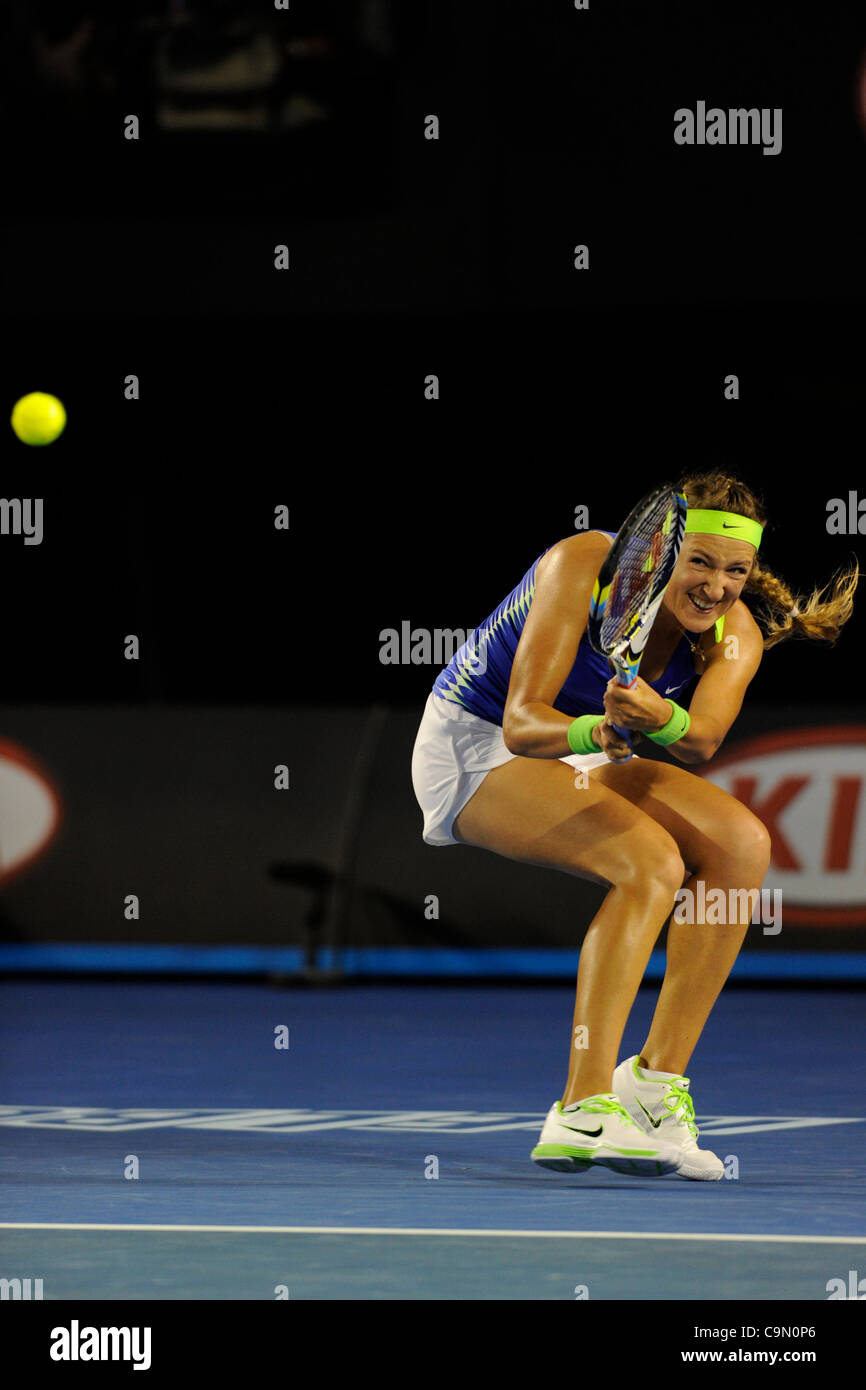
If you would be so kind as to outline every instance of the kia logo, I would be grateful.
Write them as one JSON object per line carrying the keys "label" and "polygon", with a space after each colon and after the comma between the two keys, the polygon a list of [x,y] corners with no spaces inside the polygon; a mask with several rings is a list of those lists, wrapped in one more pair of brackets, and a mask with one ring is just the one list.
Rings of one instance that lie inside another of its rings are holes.
{"label": "kia logo", "polygon": [[864,787],[866,780],[866,725],[790,729],[746,740],[711,761],[699,774],[726,790],[752,810],[766,826],[772,839],[772,857],[766,881],[783,892],[785,923],[814,926],[866,926],[866,817]]}
{"label": "kia logo", "polygon": [[54,838],[60,819],[60,799],[48,775],[25,749],[5,740],[0,740],[0,886],[5,886],[44,852]]}

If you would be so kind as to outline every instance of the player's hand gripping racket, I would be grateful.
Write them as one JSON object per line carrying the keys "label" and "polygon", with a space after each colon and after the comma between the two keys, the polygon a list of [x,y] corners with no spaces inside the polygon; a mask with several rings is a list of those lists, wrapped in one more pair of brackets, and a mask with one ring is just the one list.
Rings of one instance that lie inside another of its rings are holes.
{"label": "player's hand gripping racket", "polygon": [[[677,560],[685,531],[687,505],[685,496],[668,484],[649,493],[631,512],[616,535],[594,585],[587,626],[588,635],[593,649],[610,660],[620,685],[628,689],[635,683],[646,642]],[[631,746],[629,730],[614,726],[617,733]]]}

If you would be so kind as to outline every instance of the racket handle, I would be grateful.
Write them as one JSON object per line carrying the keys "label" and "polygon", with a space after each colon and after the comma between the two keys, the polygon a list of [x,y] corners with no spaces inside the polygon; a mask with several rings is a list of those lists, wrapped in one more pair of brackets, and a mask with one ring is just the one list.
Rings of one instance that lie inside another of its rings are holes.
{"label": "racket handle", "polygon": [[[617,677],[617,682],[623,689],[629,689],[636,683],[637,677],[637,670],[629,679],[626,675],[623,669],[618,667],[616,671]],[[631,749],[633,746],[629,731],[619,726],[611,725],[614,730]],[[630,753],[627,758],[623,758],[622,762],[630,761],[632,754]]]}
{"label": "racket handle", "polygon": [[[616,725],[611,725],[614,730],[628,745],[631,749],[633,747],[630,736],[629,731]],[[623,762],[629,761],[633,755],[630,753],[627,757],[620,760]]]}

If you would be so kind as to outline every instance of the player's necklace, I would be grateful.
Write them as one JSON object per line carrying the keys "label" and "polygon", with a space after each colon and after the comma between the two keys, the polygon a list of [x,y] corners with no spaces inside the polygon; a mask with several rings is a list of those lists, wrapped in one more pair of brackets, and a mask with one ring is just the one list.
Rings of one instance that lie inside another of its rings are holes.
{"label": "player's necklace", "polygon": [[675,620],[687,642],[693,654],[697,652],[699,643],[692,642],[692,641],[687,632],[677,620]]}

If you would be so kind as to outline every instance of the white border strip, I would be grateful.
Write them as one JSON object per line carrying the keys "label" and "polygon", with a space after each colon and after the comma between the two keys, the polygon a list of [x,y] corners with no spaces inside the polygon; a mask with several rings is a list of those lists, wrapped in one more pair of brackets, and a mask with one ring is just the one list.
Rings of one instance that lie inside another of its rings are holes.
{"label": "white border strip", "polygon": [[196,1233],[362,1235],[384,1235],[546,1238],[736,1241],[743,1242],[866,1245],[866,1236],[823,1236],[782,1234],[686,1233],[627,1231],[474,1229],[373,1227],[283,1226],[69,1223],[0,1222],[1,1230],[33,1230],[161,1232]]}

